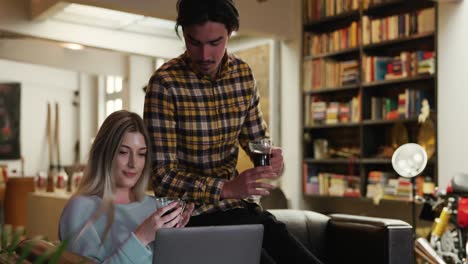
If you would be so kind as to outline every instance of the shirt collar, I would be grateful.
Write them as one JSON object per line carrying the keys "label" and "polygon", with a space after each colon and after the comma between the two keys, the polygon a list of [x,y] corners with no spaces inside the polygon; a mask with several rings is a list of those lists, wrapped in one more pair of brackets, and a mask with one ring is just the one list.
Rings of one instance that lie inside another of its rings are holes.
{"label": "shirt collar", "polygon": [[[226,50],[225,53],[220,64],[220,68],[218,68],[218,73],[215,79],[221,79],[227,74],[230,72],[232,65],[232,58],[228,54]],[[187,51],[186,50],[182,56],[182,58],[186,64],[197,76],[199,79],[206,78],[211,79],[211,77],[203,74],[198,71],[190,57]]]}

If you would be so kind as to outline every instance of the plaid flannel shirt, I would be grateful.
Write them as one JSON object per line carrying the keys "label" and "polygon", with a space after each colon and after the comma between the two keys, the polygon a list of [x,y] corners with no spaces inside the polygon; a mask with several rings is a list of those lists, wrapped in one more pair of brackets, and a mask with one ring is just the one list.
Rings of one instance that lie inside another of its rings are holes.
{"label": "plaid flannel shirt", "polygon": [[196,206],[193,215],[219,210],[226,210],[243,207],[242,199],[221,199],[220,195],[224,182],[238,175],[236,167],[238,157],[239,145],[248,153],[248,141],[266,136],[266,125],[259,107],[259,96],[253,75],[250,68],[246,63],[232,55],[225,54],[216,79],[214,80],[197,72],[190,61],[189,56],[185,53],[180,56],[167,62],[156,71],[150,80],[145,98],[144,117],[152,140],[153,160],[152,182],[156,196],[180,197],[185,200],[194,202]]}

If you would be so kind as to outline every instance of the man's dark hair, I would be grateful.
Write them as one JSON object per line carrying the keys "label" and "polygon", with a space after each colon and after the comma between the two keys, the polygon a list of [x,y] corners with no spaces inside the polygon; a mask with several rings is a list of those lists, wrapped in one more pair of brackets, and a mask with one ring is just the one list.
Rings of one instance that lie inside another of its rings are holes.
{"label": "man's dark hair", "polygon": [[191,25],[202,24],[208,21],[216,22],[224,24],[228,32],[230,33],[239,29],[239,14],[233,0],[178,0],[177,5],[178,17],[177,17],[175,29],[178,36],[180,35],[178,29],[181,25],[182,30],[186,27]]}

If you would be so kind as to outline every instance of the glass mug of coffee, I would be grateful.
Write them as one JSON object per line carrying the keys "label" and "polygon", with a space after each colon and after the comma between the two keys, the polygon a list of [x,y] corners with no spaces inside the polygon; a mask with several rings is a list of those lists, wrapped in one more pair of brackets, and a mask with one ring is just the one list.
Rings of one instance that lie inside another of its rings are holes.
{"label": "glass mug of coffee", "polygon": [[[249,142],[249,149],[251,153],[251,157],[255,167],[264,166],[270,166],[271,164],[270,160],[271,156],[272,142],[271,140],[267,138],[262,138],[264,139],[254,140]],[[252,195],[248,197],[248,199],[258,203],[260,202],[261,195]]]}
{"label": "glass mug of coffee", "polygon": [[251,157],[255,167],[262,166],[269,166],[271,165],[270,161],[271,155],[272,144],[271,140],[267,138],[251,141],[249,143],[249,149],[251,153]]}
{"label": "glass mug of coffee", "polygon": [[[172,203],[172,202],[176,202],[179,203],[182,208],[181,214],[182,213],[185,207],[185,202],[179,198],[161,197],[155,197],[156,207],[158,209],[159,209],[168,205]],[[177,206],[167,211],[163,216],[169,214],[179,208]]]}

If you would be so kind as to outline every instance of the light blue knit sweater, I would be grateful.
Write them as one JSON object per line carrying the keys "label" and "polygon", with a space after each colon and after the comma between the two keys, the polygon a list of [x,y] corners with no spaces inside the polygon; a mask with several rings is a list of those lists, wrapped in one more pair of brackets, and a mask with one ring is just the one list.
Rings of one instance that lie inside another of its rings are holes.
{"label": "light blue knit sweater", "polygon": [[140,202],[136,202],[129,204],[119,204],[115,205],[115,211],[114,222],[105,240],[101,246],[101,239],[105,229],[107,216],[105,214],[99,218],[91,225],[76,239],[79,232],[99,207],[102,199],[96,196],[79,196],[71,199],[64,208],[60,221],[59,230],[59,238],[63,239],[69,238],[68,250],[75,253],[92,258],[99,263],[152,263],[152,243],[146,247],[136,238],[133,232],[144,220],[156,210],[156,206],[153,197],[147,196]]}

